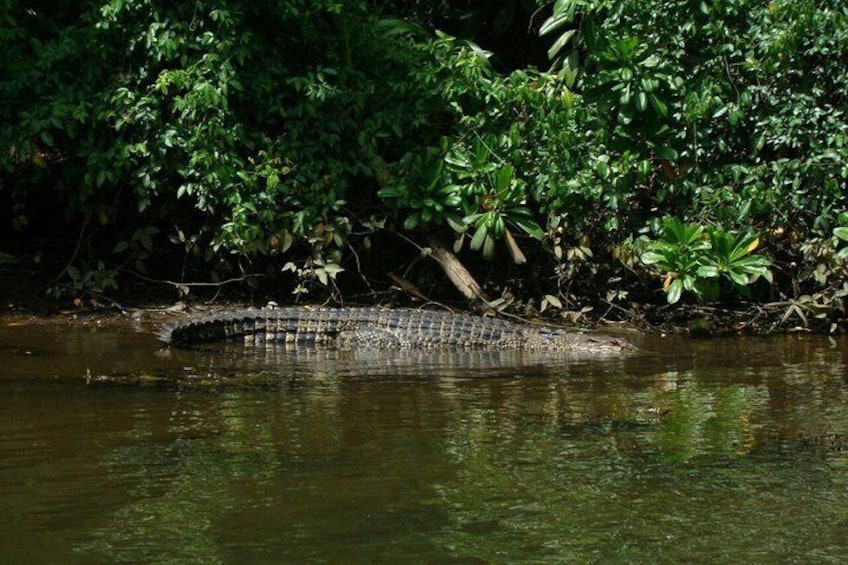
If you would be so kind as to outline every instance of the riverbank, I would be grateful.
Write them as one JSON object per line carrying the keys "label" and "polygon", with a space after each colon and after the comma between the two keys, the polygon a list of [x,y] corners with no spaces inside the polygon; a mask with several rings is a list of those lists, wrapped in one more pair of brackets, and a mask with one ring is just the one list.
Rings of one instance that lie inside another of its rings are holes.
{"label": "riverbank", "polygon": [[[68,292],[57,296],[50,291],[58,284],[49,274],[58,270],[38,265],[0,265],[0,323],[63,323],[68,320],[81,324],[124,324],[128,321],[144,327],[154,328],[185,314],[251,306],[261,307],[271,303],[287,306],[288,295],[281,298],[269,292],[264,294],[248,287],[212,288],[195,291],[187,300],[180,300],[173,286],[130,278],[121,281],[121,286],[101,294]],[[670,305],[663,300],[657,303],[615,302],[583,302],[571,309],[566,305],[560,310],[551,309],[541,313],[531,308],[520,314],[518,308],[508,309],[502,313],[505,317],[541,321],[548,324],[592,329],[621,328],[652,334],[690,334],[702,337],[736,335],[760,335],[791,332],[806,332],[832,334],[842,333],[842,303],[823,303],[820,297],[805,296],[798,300],[766,303],[742,302],[715,304],[681,303]],[[371,300],[349,300],[342,304],[349,306],[365,306],[447,308],[458,312],[471,310],[466,301],[436,302],[408,295],[402,288],[390,293],[384,293]],[[304,301],[299,304],[343,305],[337,302]]]}

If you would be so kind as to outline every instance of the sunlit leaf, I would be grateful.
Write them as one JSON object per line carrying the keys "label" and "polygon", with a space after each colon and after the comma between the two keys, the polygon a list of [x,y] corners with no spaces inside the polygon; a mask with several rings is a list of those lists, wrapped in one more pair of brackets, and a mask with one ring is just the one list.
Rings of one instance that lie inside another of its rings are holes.
{"label": "sunlit leaf", "polygon": [[651,265],[662,262],[666,260],[665,256],[659,253],[649,251],[644,253],[640,257],[641,262],[647,265]]}
{"label": "sunlit leaf", "polygon": [[543,309],[548,305],[553,306],[560,309],[562,308],[562,303],[559,297],[550,294],[546,294],[543,299]]}
{"label": "sunlit leaf", "polygon": [[848,227],[837,227],[833,229],[833,235],[840,239],[844,241],[848,241]]}
{"label": "sunlit leaf", "polygon": [[677,279],[668,287],[667,292],[667,302],[670,304],[674,304],[678,302],[681,296],[683,289],[683,283],[680,279]]}
{"label": "sunlit leaf", "polygon": [[712,277],[718,277],[720,273],[718,268],[712,265],[703,265],[698,268],[696,272],[698,276],[703,277],[711,278]]}
{"label": "sunlit leaf", "polygon": [[562,27],[571,21],[571,17],[566,13],[561,13],[554,15],[545,20],[539,29],[538,36],[544,36]]}
{"label": "sunlit leaf", "polygon": [[458,254],[461,250],[463,246],[465,240],[465,236],[466,235],[462,234],[460,236],[455,239],[453,246],[453,253]]}
{"label": "sunlit leaf", "polygon": [[488,233],[487,227],[484,225],[480,225],[476,230],[474,234],[470,243],[470,248],[475,251],[481,248]]}
{"label": "sunlit leaf", "polygon": [[733,283],[738,285],[743,286],[747,285],[749,281],[748,279],[748,275],[738,271],[731,271],[727,273],[727,275]]}
{"label": "sunlit leaf", "polygon": [[549,59],[554,59],[557,55],[562,49],[577,32],[576,28],[565,32],[558,38],[548,50],[548,55]]}
{"label": "sunlit leaf", "polygon": [[527,259],[515,240],[510,230],[506,229],[504,232],[504,239],[509,253],[514,263],[520,265],[526,263]]}
{"label": "sunlit leaf", "polygon": [[495,239],[487,234],[484,241],[483,250],[483,257],[488,260],[490,260],[494,257],[495,245]]}

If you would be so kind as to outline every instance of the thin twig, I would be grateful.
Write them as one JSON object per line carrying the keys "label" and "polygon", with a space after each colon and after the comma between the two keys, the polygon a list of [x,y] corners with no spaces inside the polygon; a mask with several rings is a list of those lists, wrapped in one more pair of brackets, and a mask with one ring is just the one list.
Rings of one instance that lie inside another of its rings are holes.
{"label": "thin twig", "polygon": [[490,147],[478,132],[474,129],[473,133],[481,143],[489,152],[493,156],[504,166],[508,163]]}
{"label": "thin twig", "polygon": [[734,80],[732,75],[727,57],[723,57],[723,60],[726,74],[735,92],[736,92],[737,100],[738,102],[739,95],[739,91]]}
{"label": "thin twig", "polygon": [[375,293],[369,281],[362,272],[361,267],[361,262],[358,254],[353,246],[348,242],[347,246],[354,257],[358,274],[363,281],[373,297]]}
{"label": "thin twig", "polygon": [[146,281],[161,284],[165,284],[177,287],[221,287],[228,284],[239,282],[243,282],[249,279],[263,277],[266,275],[246,275],[241,277],[233,278],[217,282],[177,282],[165,279],[155,279],[147,277],[135,271],[129,270],[128,273],[136,277]]}
{"label": "thin twig", "polygon": [[643,326],[648,328],[653,331],[656,331],[657,328],[651,324],[646,320],[644,316],[638,315],[631,310],[626,309],[619,305],[613,303],[609,301],[604,301],[612,308],[619,310],[636,323],[642,324]]}
{"label": "thin twig", "polygon": [[68,262],[56,277],[55,282],[58,282],[62,275],[66,272],[68,268],[72,266],[79,252],[83,238],[91,217],[91,211],[86,211],[84,218],[76,244],[75,248]]}

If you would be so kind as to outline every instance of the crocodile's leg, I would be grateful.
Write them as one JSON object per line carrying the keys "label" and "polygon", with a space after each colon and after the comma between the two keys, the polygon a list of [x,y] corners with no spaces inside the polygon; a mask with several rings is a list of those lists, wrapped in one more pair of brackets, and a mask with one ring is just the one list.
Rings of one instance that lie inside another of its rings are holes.
{"label": "crocodile's leg", "polygon": [[349,330],[340,332],[336,335],[335,342],[338,347],[344,349],[398,349],[404,347],[404,343],[400,340],[396,334],[390,331],[378,329],[361,329],[357,330]]}

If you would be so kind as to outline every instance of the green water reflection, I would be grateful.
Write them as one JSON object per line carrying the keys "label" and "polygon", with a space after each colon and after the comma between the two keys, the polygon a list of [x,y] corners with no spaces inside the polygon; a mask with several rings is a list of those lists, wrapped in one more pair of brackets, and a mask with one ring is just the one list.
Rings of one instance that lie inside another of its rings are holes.
{"label": "green water reflection", "polygon": [[87,337],[7,329],[0,332],[0,562],[228,563],[233,562],[652,562],[841,562],[848,553],[848,455],[812,444],[816,434],[848,432],[848,386],[845,368],[846,343],[819,338],[738,339],[719,341],[650,338],[642,341],[643,353],[632,358],[558,363],[554,360],[357,357],[252,353],[226,348],[202,352],[162,352],[148,336],[93,333]]}

